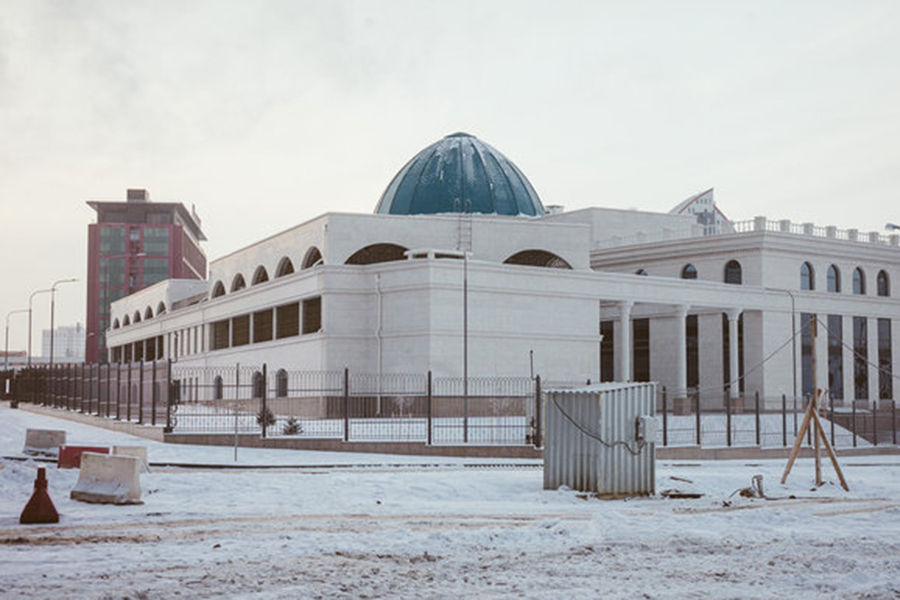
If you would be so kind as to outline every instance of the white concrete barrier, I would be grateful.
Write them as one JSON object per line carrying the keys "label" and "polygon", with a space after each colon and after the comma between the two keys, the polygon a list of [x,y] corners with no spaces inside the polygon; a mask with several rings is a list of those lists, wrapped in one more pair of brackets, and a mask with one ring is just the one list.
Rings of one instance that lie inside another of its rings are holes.
{"label": "white concrete barrier", "polygon": [[66,445],[66,430],[34,429],[27,429],[26,434],[23,452],[27,454],[40,455],[48,455],[57,456],[59,452],[59,446]]}
{"label": "white concrete barrier", "polygon": [[136,458],[140,461],[142,473],[149,473],[148,451],[146,446],[114,446],[112,453],[113,455],[130,456]]}
{"label": "white concrete barrier", "polygon": [[70,495],[71,499],[92,503],[123,504],[141,504],[140,474],[141,464],[140,459],[130,456],[97,454],[87,452],[82,455],[79,478]]}

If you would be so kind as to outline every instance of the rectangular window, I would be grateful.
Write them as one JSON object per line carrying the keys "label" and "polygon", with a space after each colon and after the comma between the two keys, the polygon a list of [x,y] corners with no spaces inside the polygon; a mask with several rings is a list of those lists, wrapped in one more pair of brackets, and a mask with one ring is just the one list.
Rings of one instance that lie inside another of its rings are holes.
{"label": "rectangular window", "polygon": [[303,301],[303,310],[302,333],[305,334],[315,333],[321,330],[322,325],[321,312],[321,297],[315,297]]}
{"label": "rectangular window", "polygon": [[836,400],[844,400],[843,351],[843,318],[839,315],[828,315],[827,319],[828,327],[828,365],[829,391],[831,399]]}
{"label": "rectangular window", "polygon": [[143,285],[146,287],[165,280],[169,278],[169,260],[162,258],[145,258],[142,262]]}
{"label": "rectangular window", "polygon": [[211,344],[211,349],[216,350],[228,348],[230,345],[230,320],[222,320],[211,324],[212,335]]}
{"label": "rectangular window", "polygon": [[155,337],[145,341],[146,353],[146,361],[153,361],[157,359],[156,352],[156,348]]}
{"label": "rectangular window", "polygon": [[141,362],[144,358],[144,345],[143,341],[139,341],[134,343],[134,362]]}
{"label": "rectangular window", "polygon": [[144,227],[144,239],[143,252],[148,255],[155,256],[168,256],[169,252],[169,229],[164,227]]}
{"label": "rectangular window", "polygon": [[698,315],[688,315],[686,318],[686,338],[687,386],[689,391],[693,391],[699,389],[699,324]]}
{"label": "rectangular window", "polygon": [[232,346],[242,346],[250,343],[250,315],[243,315],[232,319]]}
{"label": "rectangular window", "polygon": [[879,399],[893,399],[892,378],[892,347],[891,320],[884,318],[878,318],[878,354],[879,376]]}
{"label": "rectangular window", "polygon": [[854,400],[869,400],[868,362],[868,343],[867,318],[863,317],[853,317],[853,324],[854,369]]}
{"label": "rectangular window", "polygon": [[120,255],[125,254],[125,229],[121,227],[101,227],[99,231],[99,253],[102,255]]}
{"label": "rectangular window", "polygon": [[809,313],[801,313],[800,317],[801,331],[801,392],[804,397],[812,397],[814,393],[814,379],[813,366],[814,338],[816,334],[816,315]]}
{"label": "rectangular window", "polygon": [[260,311],[253,314],[253,342],[257,343],[269,341],[273,339],[273,311],[271,309],[263,311]]}
{"label": "rectangular window", "polygon": [[101,287],[123,287],[125,284],[125,279],[126,271],[124,258],[101,258],[99,260],[99,282]]}
{"label": "rectangular window", "polygon": [[603,337],[601,342],[600,349],[601,382],[610,382],[615,380],[615,349],[614,326],[614,321],[602,321],[600,324],[600,332]]}
{"label": "rectangular window", "polygon": [[291,304],[277,307],[276,314],[277,327],[276,334],[277,339],[299,335],[299,302]]}
{"label": "rectangular window", "polygon": [[632,319],[633,339],[633,380],[636,382],[645,382],[650,381],[650,319]]}

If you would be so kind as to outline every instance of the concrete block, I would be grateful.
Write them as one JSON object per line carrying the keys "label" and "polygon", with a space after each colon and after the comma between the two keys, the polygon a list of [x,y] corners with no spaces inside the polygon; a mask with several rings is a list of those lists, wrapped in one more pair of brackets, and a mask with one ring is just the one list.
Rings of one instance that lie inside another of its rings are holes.
{"label": "concrete block", "polygon": [[57,456],[59,451],[59,447],[66,444],[66,430],[34,429],[27,429],[23,452],[27,454],[38,455],[48,455]]}
{"label": "concrete block", "polygon": [[119,504],[141,504],[140,473],[141,465],[139,459],[131,456],[95,454],[87,452],[82,454],[81,469],[78,480],[70,495],[71,499],[92,503]]}
{"label": "concrete block", "polygon": [[142,473],[149,473],[149,467],[147,446],[114,446],[112,454],[119,456],[130,456],[136,458],[140,461]]}
{"label": "concrete block", "polygon": [[84,452],[89,452],[101,454],[109,454],[109,447],[74,446],[64,445],[59,447],[59,455],[57,464],[57,468],[61,469],[80,468],[81,464],[81,457]]}

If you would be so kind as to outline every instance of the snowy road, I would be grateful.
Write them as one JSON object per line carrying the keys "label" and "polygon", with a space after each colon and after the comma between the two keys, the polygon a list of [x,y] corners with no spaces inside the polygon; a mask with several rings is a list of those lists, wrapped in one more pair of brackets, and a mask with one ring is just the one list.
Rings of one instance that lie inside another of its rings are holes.
{"label": "snowy road", "polygon": [[[900,457],[859,457],[842,462],[852,492],[840,490],[826,466],[826,486],[812,490],[812,463],[799,460],[786,486],[778,484],[785,461],[659,463],[658,488],[702,492],[698,500],[667,500],[660,497],[622,501],[599,501],[568,491],[542,491],[540,469],[479,470],[462,468],[458,460],[419,469],[391,469],[391,461],[410,462],[408,457],[349,455],[343,460],[359,466],[350,469],[254,470],[251,463],[332,464],[341,457],[307,452],[241,451],[248,468],[236,471],[163,469],[142,476],[143,505],[116,507],[78,503],[67,498],[78,471],[49,469],[50,493],[63,519],[58,525],[20,526],[17,517],[31,490],[35,463],[0,460],[0,597],[5,599],[308,598],[831,598],[900,599]],[[72,443],[125,441],[123,436],[0,408],[0,450],[4,455],[19,453],[26,426],[65,427]],[[153,458],[210,464],[230,457],[221,448],[170,447],[147,443]],[[762,474],[770,500],[740,498],[732,492],[748,485],[754,474]]]}

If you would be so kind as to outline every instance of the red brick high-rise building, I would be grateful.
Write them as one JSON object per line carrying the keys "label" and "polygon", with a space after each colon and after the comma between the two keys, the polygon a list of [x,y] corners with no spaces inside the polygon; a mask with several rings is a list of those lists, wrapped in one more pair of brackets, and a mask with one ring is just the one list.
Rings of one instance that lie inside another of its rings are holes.
{"label": "red brick high-rise building", "polygon": [[87,363],[107,361],[105,333],[110,324],[109,318],[110,304],[116,300],[166,279],[202,279],[206,277],[207,261],[199,242],[207,240],[201,229],[200,219],[193,210],[188,211],[182,203],[152,203],[146,190],[128,189],[125,202],[87,201],[97,213],[97,222],[89,225],[88,238],[88,264],[85,357]]}

